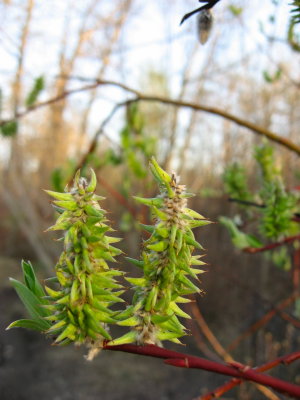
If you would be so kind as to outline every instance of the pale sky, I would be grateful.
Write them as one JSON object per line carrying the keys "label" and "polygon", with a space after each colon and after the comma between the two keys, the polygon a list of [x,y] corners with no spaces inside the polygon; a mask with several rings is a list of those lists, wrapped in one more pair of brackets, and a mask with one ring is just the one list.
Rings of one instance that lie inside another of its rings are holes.
{"label": "pale sky", "polygon": [[[192,17],[181,26],[178,25],[184,13],[198,7],[199,3],[195,1],[166,0],[158,1],[146,1],[138,0],[136,9],[136,15],[132,16],[122,35],[122,40],[116,48],[112,66],[105,75],[107,79],[120,81],[134,88],[143,90],[141,83],[147,70],[151,67],[168,74],[170,93],[175,98],[181,85],[183,67],[188,61],[189,54],[197,42],[196,27],[196,18]],[[274,8],[271,0],[252,0],[250,9],[242,13],[241,17],[235,18],[228,12],[228,4],[239,6],[245,2],[237,0],[228,1],[223,0],[215,9],[215,23],[210,39],[205,46],[198,45],[196,57],[192,71],[196,78],[206,62],[213,48],[220,68],[214,75],[218,80],[218,73],[222,77],[222,69],[226,70],[230,64],[239,71],[239,60],[252,54],[257,56],[257,63],[254,56],[246,73],[258,76],[264,68],[272,69],[280,61],[284,61],[288,54],[288,49],[279,43],[274,44],[269,55],[264,55],[265,48],[270,47],[260,29],[261,21],[269,35],[281,38],[285,37],[289,10],[288,1],[283,1],[275,24],[267,22]],[[30,87],[34,78],[43,74],[47,81],[52,81],[57,73],[57,55],[61,36],[67,19],[75,29],[79,22],[75,17],[75,11],[69,8],[69,1],[53,0],[39,0],[31,28],[31,35],[25,64],[26,76],[25,83]],[[15,40],[19,27],[15,22],[18,14],[18,9],[12,13],[3,9],[3,3],[0,7],[0,84],[4,97],[9,96],[9,86],[15,70]],[[104,97],[95,102],[91,116],[91,134],[100,123],[99,109],[103,120],[115,102],[124,97],[124,92],[107,87],[100,90]],[[98,67],[98,59],[91,57],[79,64],[76,73],[77,75],[93,77]],[[76,95],[71,100],[75,107],[84,107],[87,97],[83,95]],[[113,139],[117,139],[117,133],[118,117],[108,128]],[[2,139],[0,143],[3,151],[7,139]],[[72,48],[72,37],[68,37],[68,45]],[[182,123],[189,117],[182,113]],[[49,94],[44,92],[43,99],[48,98]],[[4,110],[4,116],[9,115],[9,110]],[[86,2],[77,1],[78,7]],[[72,86],[82,84],[73,82]],[[219,105],[222,109],[222,99]]]}

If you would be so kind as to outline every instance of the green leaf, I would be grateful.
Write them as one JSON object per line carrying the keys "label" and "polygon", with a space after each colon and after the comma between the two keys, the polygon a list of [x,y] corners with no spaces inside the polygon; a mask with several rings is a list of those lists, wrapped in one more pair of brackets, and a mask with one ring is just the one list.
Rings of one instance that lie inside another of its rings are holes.
{"label": "green leaf", "polygon": [[3,136],[8,137],[12,137],[16,135],[18,130],[18,121],[14,121],[16,120],[12,121],[9,121],[0,126],[0,131]]}
{"label": "green leaf", "polygon": [[64,176],[63,172],[61,168],[57,168],[53,170],[51,174],[51,183],[53,188],[58,192],[63,192],[64,186]]}
{"label": "green leaf", "polygon": [[183,336],[183,334],[182,333],[172,332],[164,331],[162,331],[158,333],[157,338],[162,341],[165,340],[169,340],[178,338]]}
{"label": "green leaf", "polygon": [[139,324],[139,319],[135,316],[133,316],[129,318],[124,320],[119,321],[117,324],[121,326],[127,326],[131,327],[136,326]]}
{"label": "green leaf", "polygon": [[137,260],[129,257],[125,257],[126,260],[140,268],[143,269],[144,263],[143,261]]}
{"label": "green leaf", "polygon": [[158,182],[159,183],[170,183],[171,181],[171,176],[164,171],[158,164],[154,157],[152,157],[150,161],[150,168],[152,173],[154,177]]}
{"label": "green leaf", "polygon": [[233,15],[233,16],[237,17],[242,14],[243,10],[243,8],[242,7],[238,7],[233,5],[229,5],[228,8],[231,12]]}
{"label": "green leaf", "polygon": [[45,304],[49,303],[43,299],[41,298],[46,295],[42,287],[37,279],[34,271],[32,266],[30,262],[26,262],[22,259],[22,267],[24,279],[26,285],[31,292],[35,294],[40,301],[44,304]]}
{"label": "green leaf", "polygon": [[189,319],[191,318],[190,315],[189,315],[182,310],[178,306],[175,302],[171,302],[169,306],[172,311],[179,316],[185,318]]}
{"label": "green leaf", "polygon": [[134,286],[138,286],[142,287],[145,286],[146,280],[143,278],[125,278],[126,280]]}
{"label": "green leaf", "polygon": [[32,89],[28,95],[25,102],[27,107],[31,107],[35,102],[36,104],[37,99],[41,92],[44,88],[45,84],[43,76],[39,76],[41,77],[36,78]]}
{"label": "green leaf", "polygon": [[204,216],[203,216],[197,212],[191,209],[187,208],[185,208],[184,211],[185,215],[194,219],[194,218],[199,219],[205,219]]}
{"label": "green leaf", "polygon": [[47,194],[53,197],[58,200],[65,201],[72,201],[73,199],[73,198],[72,194],[69,193],[65,193],[57,192],[49,190],[44,190]]}
{"label": "green leaf", "polygon": [[33,330],[40,331],[44,331],[48,330],[51,325],[47,325],[43,323],[47,321],[37,320],[25,319],[21,319],[16,321],[15,321],[9,325],[6,329],[9,330],[9,329],[19,327],[28,329]]}
{"label": "green leaf", "polygon": [[132,197],[136,200],[136,201],[140,203],[148,206],[152,206],[161,207],[163,205],[164,201],[162,198],[143,198],[135,196]]}
{"label": "green leaf", "polygon": [[[36,295],[31,292],[24,284],[12,278],[10,278],[10,280],[17,293],[21,300],[24,304],[29,313],[34,319],[38,319],[38,320],[44,317],[49,315],[49,312],[43,307],[42,306],[40,301],[36,296]],[[44,322],[45,328],[46,330],[49,326],[49,325],[46,321],[42,320]]]}
{"label": "green leaf", "polygon": [[169,244],[167,241],[160,241],[153,244],[148,244],[147,247],[149,249],[157,252],[161,252],[167,249],[167,248]]}
{"label": "green leaf", "polygon": [[108,345],[112,346],[116,345],[127,344],[132,343],[136,341],[137,332],[133,331],[131,331],[118,338],[113,340],[108,343]]}
{"label": "green leaf", "polygon": [[93,169],[92,168],[90,169],[91,177],[90,181],[86,189],[86,192],[90,193],[95,191],[97,182],[97,178],[95,173]]}

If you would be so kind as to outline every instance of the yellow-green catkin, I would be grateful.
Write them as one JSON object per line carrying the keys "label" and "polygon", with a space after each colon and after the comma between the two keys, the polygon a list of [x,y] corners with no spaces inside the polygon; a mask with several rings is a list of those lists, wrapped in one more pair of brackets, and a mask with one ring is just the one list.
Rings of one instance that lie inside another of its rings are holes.
{"label": "yellow-green catkin", "polygon": [[79,344],[84,344],[91,348],[89,358],[93,358],[97,349],[101,348],[104,339],[111,340],[108,324],[117,322],[114,318],[115,312],[109,307],[116,302],[124,301],[120,297],[122,287],[114,278],[124,273],[114,269],[110,269],[107,262],[115,262],[114,257],[120,254],[120,250],[112,246],[112,243],[118,242],[120,239],[108,236],[107,232],[112,231],[107,222],[104,211],[99,204],[99,200],[103,199],[95,194],[96,180],[95,174],[91,169],[91,178],[90,182],[80,176],[80,171],[75,175],[74,185],[70,191],[65,193],[45,191],[55,199],[54,204],[60,215],[55,224],[47,230],[64,230],[64,249],[55,267],[58,284],[58,288],[45,287],[50,303],[47,307],[53,312],[47,319],[54,323],[47,333],[55,336],[55,344],[68,344],[72,342]]}
{"label": "yellow-green catkin", "polygon": [[190,318],[177,304],[182,303],[187,303],[191,300],[183,296],[202,292],[190,279],[198,280],[197,275],[204,271],[196,267],[205,264],[199,255],[192,255],[194,249],[202,249],[202,247],[195,239],[192,229],[210,223],[201,215],[187,207],[187,199],[193,195],[186,192],[185,186],[178,183],[178,179],[175,174],[171,176],[161,169],[154,158],[150,163],[150,169],[159,186],[160,192],[156,198],[148,199],[135,197],[137,201],[150,207],[155,224],[142,227],[151,234],[150,238],[143,243],[143,249],[140,260],[128,259],[143,270],[143,278],[127,278],[134,288],[133,304],[117,316],[120,325],[131,326],[131,331],[120,338],[111,342],[112,345],[134,342],[141,344],[152,344],[161,345],[162,340],[169,340],[180,344],[179,338],[186,334],[185,328],[177,317]]}

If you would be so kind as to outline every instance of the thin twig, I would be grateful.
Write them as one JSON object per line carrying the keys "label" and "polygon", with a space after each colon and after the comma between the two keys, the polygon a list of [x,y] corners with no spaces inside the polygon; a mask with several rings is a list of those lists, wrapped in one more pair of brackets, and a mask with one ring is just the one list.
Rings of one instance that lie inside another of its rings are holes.
{"label": "thin twig", "polygon": [[234,360],[231,356],[223,347],[210,329],[207,324],[199,309],[199,308],[196,303],[191,303],[188,305],[200,329],[214,349],[216,353],[224,359],[224,361],[229,362],[233,362]]}
{"label": "thin twig", "polygon": [[300,240],[300,234],[292,236],[290,236],[280,241],[263,246],[258,248],[250,247],[244,248],[243,251],[247,253],[254,254],[261,252],[268,251],[286,244],[289,243],[291,243],[297,240]]}
{"label": "thin twig", "polygon": [[[215,398],[220,398],[223,394],[244,382],[240,379],[234,378],[228,382],[211,392],[195,400],[211,400]],[[288,355],[283,356],[277,359],[263,365],[259,367],[254,368],[255,371],[260,372],[264,372],[273,368],[281,364],[288,365],[292,362],[298,360],[300,357],[300,352],[296,352]]]}
{"label": "thin twig", "polygon": [[[270,387],[279,392],[291,397],[300,398],[300,386],[260,373],[249,367],[238,363],[234,363],[227,365],[202,358],[169,350],[153,345],[138,346],[129,344],[112,346],[106,344],[104,346],[104,350],[109,350],[118,351],[164,359],[164,363],[177,367],[199,369],[254,382]],[[295,361],[296,359],[300,358],[300,352],[298,353],[294,353],[292,359],[289,355],[289,360]]]}
{"label": "thin twig", "polygon": [[[240,342],[259,329],[271,320],[277,313],[281,314],[283,310],[294,302],[295,298],[295,294],[293,294],[282,301],[268,312],[266,314],[253,324],[244,332],[235,339],[227,348],[228,352],[234,350],[240,343]],[[300,326],[300,321],[293,319],[293,325],[299,328]],[[291,317],[285,313],[285,316]],[[286,319],[288,318],[283,318]]]}
{"label": "thin twig", "polygon": [[[210,329],[205,320],[202,314],[197,306],[197,303],[190,303],[189,306],[194,317],[200,329],[206,337],[216,352],[218,354],[226,361],[231,363],[235,362],[231,355],[224,348],[218,340]],[[268,398],[271,400],[280,400],[277,396],[266,387],[256,383],[256,388],[264,394]]]}
{"label": "thin twig", "polygon": [[[266,208],[266,206],[265,204],[261,204],[250,201],[233,198],[229,197],[228,200],[230,202],[235,202],[244,205],[246,205],[258,208]],[[292,220],[296,222],[300,222],[300,213],[294,213],[292,219]]]}
{"label": "thin twig", "polygon": [[[136,97],[117,104],[114,108],[115,111],[110,114],[113,115],[116,110],[129,104],[142,101],[153,102],[158,102],[164,104],[172,105],[176,107],[182,107],[205,112],[222,117],[233,122],[238,125],[246,128],[279,144],[300,155],[300,146],[285,138],[284,138],[273,132],[248,121],[242,119],[226,111],[217,108],[179,100],[176,100],[161,96],[153,96],[144,94],[119,82],[104,80],[94,80],[91,84],[72,90],[66,91],[55,97],[46,101],[38,103],[17,114],[13,119],[0,121],[0,126],[12,121],[23,117],[35,110],[45,107],[62,100],[74,94],[94,89],[99,86],[109,85],[117,87],[135,95]],[[99,135],[96,133],[97,139]]]}

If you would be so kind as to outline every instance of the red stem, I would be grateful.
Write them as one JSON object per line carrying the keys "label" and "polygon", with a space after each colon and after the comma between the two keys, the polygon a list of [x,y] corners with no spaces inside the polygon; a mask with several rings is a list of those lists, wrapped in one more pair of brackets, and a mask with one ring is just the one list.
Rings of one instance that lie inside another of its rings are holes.
{"label": "red stem", "polygon": [[294,252],[293,259],[293,287],[295,295],[298,297],[300,288],[300,249],[296,249]]}
{"label": "red stem", "polygon": [[[233,379],[211,392],[203,396],[199,397],[199,400],[209,400],[221,397],[225,393],[235,387],[244,382],[240,379],[233,378]],[[281,357],[277,359],[263,365],[259,367],[253,368],[258,372],[263,372],[271,369],[281,364],[287,365],[300,358],[300,352],[296,352]]]}
{"label": "red stem", "polygon": [[119,351],[165,359],[166,364],[172,365],[177,367],[201,369],[246,380],[252,381],[272,388],[288,396],[296,398],[300,398],[300,387],[291,383],[266,375],[260,373],[244,365],[236,363],[227,365],[213,361],[169,350],[153,345],[138,346],[129,344],[112,346],[105,345],[103,349],[108,350]]}
{"label": "red stem", "polygon": [[260,252],[268,251],[288,243],[298,240],[300,240],[300,235],[298,234],[299,235],[290,236],[282,240],[275,243],[272,243],[262,247],[257,248],[251,247],[244,248],[243,251],[249,253],[254,254]]}

